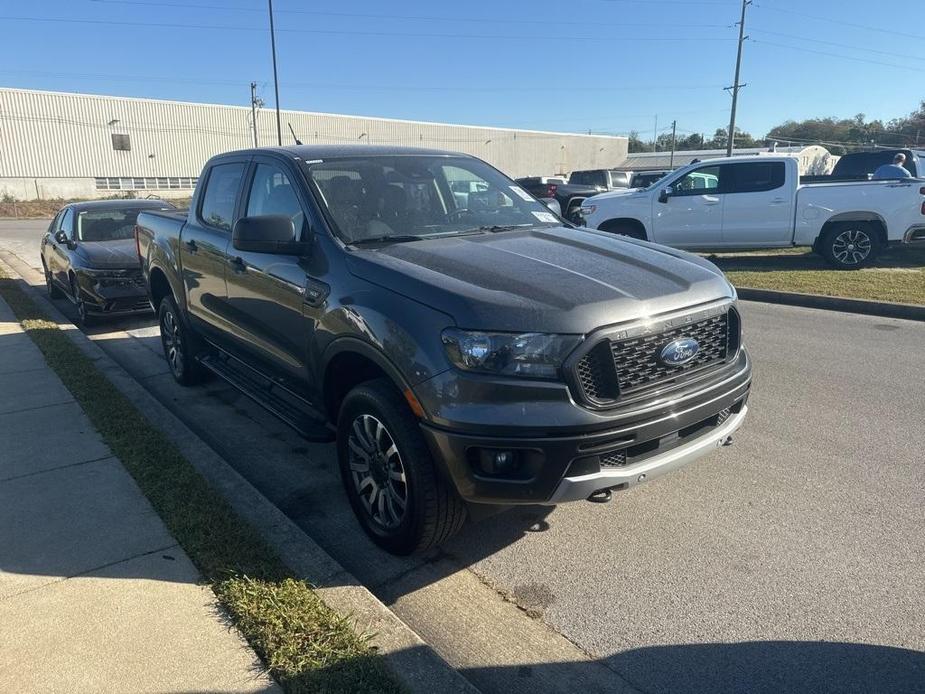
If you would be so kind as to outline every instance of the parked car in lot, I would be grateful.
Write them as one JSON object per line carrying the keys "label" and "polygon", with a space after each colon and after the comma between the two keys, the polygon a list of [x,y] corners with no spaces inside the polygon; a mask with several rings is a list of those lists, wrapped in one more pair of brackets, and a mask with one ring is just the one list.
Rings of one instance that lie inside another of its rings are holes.
{"label": "parked car in lot", "polygon": [[53,298],[67,297],[75,304],[81,324],[86,324],[101,315],[124,315],[151,310],[136,250],[133,232],[138,214],[143,210],[173,210],[173,206],[162,200],[102,200],[70,204],[60,210],[41,239],[41,257],[48,294]]}
{"label": "parked car in lot", "polygon": [[636,172],[632,176],[629,188],[645,188],[660,180],[673,171],[669,169],[667,170]]}
{"label": "parked car in lot", "polygon": [[[491,506],[609,499],[611,490],[627,488],[691,462],[729,442],[746,415],[751,375],[733,289],[714,264],[684,252],[567,225],[490,165],[467,155],[409,148],[299,146],[239,151],[218,156],[206,163],[188,215],[145,211],[137,221],[138,248],[150,296],[158,311],[163,349],[176,381],[189,386],[208,370],[230,382],[311,439],[335,440],[346,493],[363,529],[380,545],[399,554],[434,546],[452,536],[467,518]],[[479,181],[468,193],[454,182]]]}
{"label": "parked car in lot", "polygon": [[569,184],[594,186],[604,191],[629,188],[633,176],[633,172],[627,171],[620,171],[608,169],[600,169],[596,170],[586,170],[574,171],[569,175]]}
{"label": "parked car in lot", "polygon": [[563,179],[550,177],[527,177],[515,179],[517,183],[528,192],[539,199],[555,199],[558,203],[563,217],[568,220],[574,222],[580,221],[579,212],[582,202],[589,197],[600,193],[601,189],[593,186],[575,185],[568,183]]}
{"label": "parked car in lot", "polygon": [[589,227],[689,250],[737,250],[799,246],[811,246],[838,269],[857,269],[871,262],[886,245],[925,241],[925,180],[875,181],[800,185],[797,161],[793,158],[760,156],[708,160],[684,167],[649,189],[607,193],[585,200],[581,214]]}

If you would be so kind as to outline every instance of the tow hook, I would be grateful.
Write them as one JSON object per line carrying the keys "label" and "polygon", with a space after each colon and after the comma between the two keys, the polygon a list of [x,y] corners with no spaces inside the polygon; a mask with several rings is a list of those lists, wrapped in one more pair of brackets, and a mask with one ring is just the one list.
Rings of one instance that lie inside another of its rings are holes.
{"label": "tow hook", "polygon": [[727,436],[722,442],[722,446],[731,446],[733,443],[733,439],[732,435]]}
{"label": "tow hook", "polygon": [[606,503],[611,501],[612,497],[612,493],[610,489],[602,489],[594,492],[586,499],[589,501],[595,503]]}

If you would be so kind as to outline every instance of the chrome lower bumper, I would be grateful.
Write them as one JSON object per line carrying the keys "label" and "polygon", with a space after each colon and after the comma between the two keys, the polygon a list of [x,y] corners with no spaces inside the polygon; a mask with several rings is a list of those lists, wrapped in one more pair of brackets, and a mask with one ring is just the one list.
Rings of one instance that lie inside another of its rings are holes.
{"label": "chrome lower bumper", "polygon": [[624,488],[650,480],[695,461],[722,446],[744,421],[748,409],[745,405],[740,412],[730,417],[723,425],[684,445],[638,463],[621,468],[604,470],[596,473],[580,476],[563,478],[546,504],[555,504],[586,499],[596,491],[617,487]]}

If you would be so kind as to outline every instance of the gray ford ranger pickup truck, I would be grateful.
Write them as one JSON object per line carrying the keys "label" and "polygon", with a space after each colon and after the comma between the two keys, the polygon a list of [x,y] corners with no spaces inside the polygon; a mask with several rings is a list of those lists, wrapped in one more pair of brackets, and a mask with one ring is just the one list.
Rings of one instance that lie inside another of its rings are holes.
{"label": "gray ford ranger pickup truck", "polygon": [[390,552],[407,553],[437,545],[490,506],[609,499],[612,493],[685,465],[728,443],[746,415],[751,376],[734,289],[714,265],[692,254],[568,224],[499,171],[471,155],[407,148],[360,146],[298,146],[237,151],[214,157],[205,165],[188,213],[141,212],[135,239],[152,304],[157,308],[165,356],[177,381],[190,386],[209,372],[227,380],[312,440],[336,440],[340,470],[347,496],[365,532]]}

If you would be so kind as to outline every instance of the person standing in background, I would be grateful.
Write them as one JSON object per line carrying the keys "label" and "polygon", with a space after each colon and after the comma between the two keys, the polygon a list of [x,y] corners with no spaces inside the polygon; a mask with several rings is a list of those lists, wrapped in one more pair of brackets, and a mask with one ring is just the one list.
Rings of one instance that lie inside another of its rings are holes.
{"label": "person standing in background", "polygon": [[897,153],[893,160],[893,164],[884,164],[877,168],[873,175],[873,179],[888,179],[907,178],[912,177],[910,173],[903,165],[906,159],[904,153]]}

